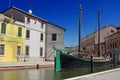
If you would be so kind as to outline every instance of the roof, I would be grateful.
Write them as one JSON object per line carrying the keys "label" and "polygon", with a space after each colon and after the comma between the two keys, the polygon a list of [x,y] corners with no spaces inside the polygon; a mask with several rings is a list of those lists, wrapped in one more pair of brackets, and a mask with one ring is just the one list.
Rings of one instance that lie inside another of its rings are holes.
{"label": "roof", "polygon": [[[100,29],[101,30],[102,30],[111,26],[112,27],[117,28],[115,29],[120,29],[120,28],[115,26],[111,24],[112,25],[105,26]],[[98,30],[95,31],[90,34],[89,34],[81,39],[82,40],[96,33]]]}
{"label": "roof", "polygon": [[9,10],[10,9],[14,9],[21,12],[22,13],[27,14],[25,15],[29,15],[40,20],[44,21],[45,22],[53,25],[64,30],[65,32],[66,30],[66,29],[57,25],[50,22],[35,15],[28,12],[24,12],[26,11],[20,9],[13,6],[7,9],[0,13],[3,13]]}
{"label": "roof", "polygon": [[117,32],[106,37],[105,38],[105,39],[109,37],[109,38],[115,35],[120,33],[120,31]]}

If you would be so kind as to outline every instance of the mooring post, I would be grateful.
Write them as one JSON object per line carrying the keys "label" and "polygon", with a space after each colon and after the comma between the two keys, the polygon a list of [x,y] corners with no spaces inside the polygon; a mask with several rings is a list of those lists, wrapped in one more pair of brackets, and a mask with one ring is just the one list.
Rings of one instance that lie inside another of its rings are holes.
{"label": "mooring post", "polygon": [[56,57],[54,55],[54,72],[56,72]]}
{"label": "mooring post", "polygon": [[39,69],[39,64],[37,64],[36,69]]}
{"label": "mooring post", "polygon": [[93,55],[91,53],[91,73],[93,73]]}
{"label": "mooring post", "polygon": [[114,68],[116,68],[116,55],[114,51]]}

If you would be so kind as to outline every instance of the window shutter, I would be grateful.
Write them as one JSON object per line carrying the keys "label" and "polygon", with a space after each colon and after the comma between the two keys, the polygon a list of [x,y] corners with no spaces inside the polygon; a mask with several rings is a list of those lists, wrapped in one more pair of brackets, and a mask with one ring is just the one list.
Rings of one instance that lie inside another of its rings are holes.
{"label": "window shutter", "polygon": [[18,27],[18,36],[21,37],[22,37],[22,28],[20,27]]}
{"label": "window shutter", "polygon": [[1,32],[1,33],[6,34],[6,23],[2,23]]}

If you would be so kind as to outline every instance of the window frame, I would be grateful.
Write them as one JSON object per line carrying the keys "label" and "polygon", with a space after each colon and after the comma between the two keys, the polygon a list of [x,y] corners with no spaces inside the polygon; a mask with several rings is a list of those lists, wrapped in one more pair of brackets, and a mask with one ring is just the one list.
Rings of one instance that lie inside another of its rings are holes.
{"label": "window frame", "polygon": [[[6,25],[8,25],[4,22],[2,22],[1,25],[1,34],[6,34]],[[5,26],[3,26],[4,23]]]}
{"label": "window frame", "polygon": [[31,18],[27,17],[27,24],[30,24],[30,19]]}
{"label": "window frame", "polygon": [[[20,56],[21,54],[21,48],[22,50],[21,46],[17,46],[17,56]],[[18,51],[18,47],[20,47],[20,54]]]}
{"label": "window frame", "polygon": [[52,33],[52,41],[57,41],[57,34],[56,33]]}
{"label": "window frame", "polygon": [[41,23],[41,29],[45,28],[44,27],[44,23]]}
{"label": "window frame", "polygon": [[18,27],[18,37],[22,37],[22,27]]}
{"label": "window frame", "polygon": [[26,32],[26,39],[30,39],[30,30],[27,29]]}
{"label": "window frame", "polygon": [[[29,56],[30,47],[27,45],[26,44],[25,51],[25,55],[28,56]],[[27,50],[28,48],[28,52]]]}
{"label": "window frame", "polygon": [[42,32],[40,35],[40,41],[43,41],[44,39],[43,40],[44,36]]}
{"label": "window frame", "polygon": [[[4,56],[5,55],[5,44],[0,44],[0,56]],[[1,52],[1,45],[3,45],[4,46],[3,53],[2,55]]]}
{"label": "window frame", "polygon": [[40,47],[40,55],[42,58],[43,54],[43,47]]}

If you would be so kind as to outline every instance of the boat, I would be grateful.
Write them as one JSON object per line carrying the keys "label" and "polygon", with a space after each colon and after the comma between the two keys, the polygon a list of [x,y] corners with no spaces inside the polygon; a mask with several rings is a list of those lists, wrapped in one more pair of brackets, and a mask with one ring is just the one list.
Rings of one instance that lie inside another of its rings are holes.
{"label": "boat", "polygon": [[67,50],[56,48],[55,48],[56,52],[55,63],[55,70],[56,72],[59,71],[72,69],[85,68],[91,68],[91,63],[92,61],[93,66],[96,67],[104,66],[109,64],[110,63],[110,59],[103,59],[105,58],[99,59],[94,59],[91,61],[91,58],[87,58],[79,56],[74,56],[69,54],[73,51],[69,50]]}
{"label": "boat", "polygon": [[[87,57],[81,56],[80,51],[80,36],[81,38],[80,34],[81,20],[81,16],[82,8],[80,5],[79,12],[80,16],[79,17],[79,34],[78,38],[79,36],[79,40],[78,43],[79,41],[78,52],[77,51],[78,55],[74,55],[70,54],[74,51],[71,50],[68,50],[56,48],[53,49],[56,50],[56,56],[54,62],[55,60],[55,67],[54,65],[55,71],[55,72],[59,71],[72,69],[85,68],[91,68],[93,71],[93,67],[97,67],[104,66],[110,64],[110,59],[108,58],[100,58],[100,53],[99,50],[101,49],[98,49],[98,56],[99,58],[95,59],[91,53],[91,55]],[[100,28],[100,24],[98,22],[99,26],[98,24],[99,30],[97,31],[99,31],[98,36],[99,38],[97,39],[100,39],[100,30],[99,32]],[[100,46],[100,40],[98,40],[98,46]],[[101,14],[98,12],[98,16],[100,17],[99,15]],[[98,21],[100,21],[99,19]]]}

